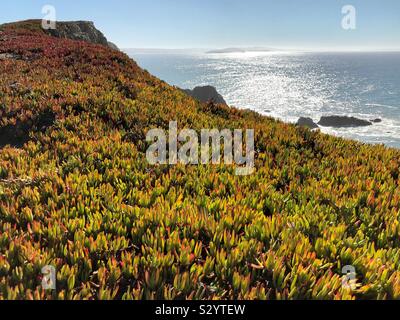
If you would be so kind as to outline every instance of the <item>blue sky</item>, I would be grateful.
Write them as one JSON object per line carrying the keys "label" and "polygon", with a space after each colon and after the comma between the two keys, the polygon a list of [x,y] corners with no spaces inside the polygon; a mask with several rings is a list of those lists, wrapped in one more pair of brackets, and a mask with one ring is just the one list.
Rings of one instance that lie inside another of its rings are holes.
{"label": "blue sky", "polygon": [[[30,18],[43,18],[41,11],[43,5],[50,4],[56,8],[57,20],[92,20],[105,34],[111,40],[122,48],[221,48],[235,46],[263,46],[280,48],[339,49],[400,49],[400,0],[116,0],[110,1],[100,0],[70,1],[64,0],[8,0],[0,2],[0,23]],[[344,30],[341,26],[343,5],[352,5],[356,8],[357,18],[357,30]]]}

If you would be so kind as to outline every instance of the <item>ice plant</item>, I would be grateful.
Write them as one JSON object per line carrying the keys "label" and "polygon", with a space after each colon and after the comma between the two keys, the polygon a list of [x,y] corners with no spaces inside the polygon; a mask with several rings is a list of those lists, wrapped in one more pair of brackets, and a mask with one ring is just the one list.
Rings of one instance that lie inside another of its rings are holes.
{"label": "ice plant", "polygon": [[[399,151],[381,146],[373,146],[324,135],[245,111],[214,104],[202,104],[143,70],[124,54],[99,45],[51,37],[41,30],[39,20],[0,27],[0,116],[1,147],[0,152],[0,299],[387,299],[400,298]],[[158,127],[167,130],[170,121],[176,121],[179,129],[190,128],[198,132],[205,128],[255,129],[255,173],[248,176],[237,176],[230,165],[149,165],[145,157],[148,144],[145,138],[148,131]],[[45,290],[41,285],[41,269],[49,265],[56,269],[57,290]],[[355,267],[357,290],[342,287],[342,268],[348,264]]]}

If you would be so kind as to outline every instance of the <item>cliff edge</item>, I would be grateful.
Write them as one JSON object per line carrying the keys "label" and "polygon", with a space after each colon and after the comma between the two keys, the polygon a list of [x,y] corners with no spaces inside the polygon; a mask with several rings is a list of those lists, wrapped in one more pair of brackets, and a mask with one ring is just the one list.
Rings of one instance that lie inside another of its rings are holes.
{"label": "cliff edge", "polygon": [[109,42],[102,32],[97,29],[92,21],[74,21],[62,22],[56,21],[56,29],[51,29],[45,30],[41,28],[42,22],[41,20],[27,20],[19,22],[9,23],[0,25],[0,30],[4,28],[9,29],[29,29],[34,31],[41,30],[45,33],[54,37],[75,40],[79,41],[83,41],[106,46],[115,50],[119,50],[117,46],[111,42]]}

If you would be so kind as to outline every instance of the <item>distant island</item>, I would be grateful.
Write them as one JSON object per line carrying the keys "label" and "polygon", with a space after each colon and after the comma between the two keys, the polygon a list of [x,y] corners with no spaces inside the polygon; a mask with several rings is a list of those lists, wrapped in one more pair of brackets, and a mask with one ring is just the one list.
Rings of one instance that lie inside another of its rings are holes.
{"label": "distant island", "polygon": [[237,53],[256,52],[267,52],[276,51],[276,49],[271,48],[255,47],[252,47],[248,48],[228,48],[211,50],[206,52],[206,53],[211,54],[233,53]]}

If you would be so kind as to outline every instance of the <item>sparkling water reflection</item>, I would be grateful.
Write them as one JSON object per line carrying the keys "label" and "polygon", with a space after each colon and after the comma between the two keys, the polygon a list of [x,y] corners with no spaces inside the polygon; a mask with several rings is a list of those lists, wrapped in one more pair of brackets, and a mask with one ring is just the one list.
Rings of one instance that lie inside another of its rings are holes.
{"label": "sparkling water reflection", "polygon": [[296,122],[300,116],[312,117],[317,123],[322,115],[347,115],[369,120],[379,118],[383,121],[370,127],[337,129],[321,128],[323,132],[351,138],[370,143],[381,143],[400,148],[400,53],[311,53],[271,52],[265,53],[215,54],[164,54],[130,54],[140,65],[168,83],[184,88],[192,88],[199,85],[214,85],[229,104],[242,108],[250,108],[263,114],[275,117],[288,122]]}

